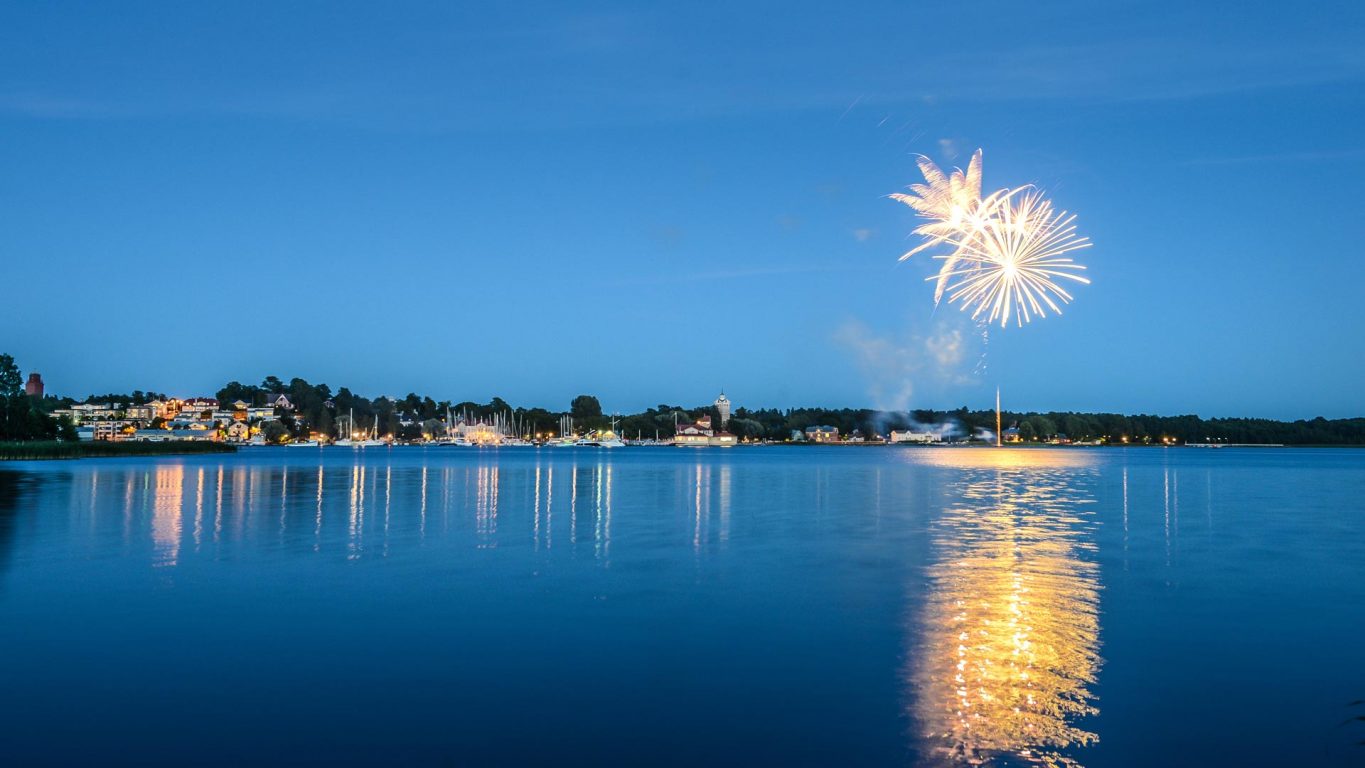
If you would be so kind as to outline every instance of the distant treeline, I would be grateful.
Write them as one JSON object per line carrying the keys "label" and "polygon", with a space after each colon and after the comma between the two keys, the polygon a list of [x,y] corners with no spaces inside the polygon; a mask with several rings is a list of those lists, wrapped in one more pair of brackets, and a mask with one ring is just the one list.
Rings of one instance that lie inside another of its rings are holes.
{"label": "distant treeline", "polygon": [[[286,381],[270,375],[258,385],[230,382],[214,394],[222,406],[238,401],[262,407],[284,394],[292,405],[271,428],[273,440],[315,432],[335,437],[354,414],[354,427],[409,439],[440,433],[447,414],[474,420],[500,419],[524,435],[554,435],[563,416],[571,416],[577,431],[606,429],[613,421],[593,395],[579,395],[565,411],[516,407],[496,396],[489,403],[439,401],[413,392],[400,399],[362,397],[343,387],[337,390],[296,377]],[[1045,440],[1064,435],[1070,439],[1138,443],[1183,442],[1280,443],[1288,445],[1365,445],[1365,418],[1285,421],[1249,418],[1203,418],[1193,415],[1171,416],[1062,412],[1004,412],[1001,424],[1016,427],[1024,441]],[[833,426],[846,436],[858,433],[870,439],[893,430],[933,431],[949,439],[992,438],[997,420],[993,411],[975,410],[887,412],[868,409],[749,409],[741,406],[733,411],[727,429],[742,438],[784,440],[812,426]],[[69,421],[53,419],[47,414],[78,402],[68,397],[31,398],[24,394],[20,370],[11,356],[0,353],[0,441],[75,441],[76,433]],[[676,424],[710,416],[718,427],[720,416],[713,405],[690,407],[660,404],[643,412],[616,416],[617,430],[626,437],[673,437]],[[152,391],[91,395],[82,402],[140,405],[166,396]]]}
{"label": "distant treeline", "polygon": [[[327,384],[313,384],[299,377],[286,381],[270,375],[257,385],[231,381],[214,394],[223,406],[239,400],[260,407],[284,394],[295,408],[279,420],[289,434],[301,436],[311,431],[335,437],[353,413],[356,428],[409,439],[438,433],[447,414],[485,421],[499,416],[526,435],[556,434],[561,416],[572,416],[576,431],[606,429],[614,417],[604,413],[597,397],[581,394],[563,411],[515,406],[498,397],[486,403],[445,401],[411,392],[403,398],[366,398],[342,387],[334,391]],[[1003,427],[1016,426],[1024,441],[1045,440],[1063,435],[1071,439],[1137,443],[1226,441],[1236,443],[1282,443],[1288,445],[1365,445],[1365,418],[1327,420],[1322,418],[1289,422],[1249,418],[1203,418],[1192,415],[1170,416],[1064,412],[1006,412],[1002,414]],[[740,406],[733,411],[727,429],[741,438],[783,440],[808,427],[826,425],[838,428],[842,435],[860,434],[870,439],[893,430],[934,431],[950,439],[993,438],[996,422],[995,411],[966,409],[890,412],[867,409],[751,409]],[[712,405],[692,406],[660,404],[642,412],[616,415],[618,431],[627,438],[673,437],[675,424],[710,415],[718,426],[718,413]],[[93,396],[97,402],[144,403],[163,395],[141,392]],[[47,397],[40,406],[46,411],[72,404],[72,399]]]}
{"label": "distant treeline", "polygon": [[[1003,412],[1002,423],[1005,427],[1016,426],[1024,440],[1043,440],[1060,434],[1074,440],[1102,439],[1117,443],[1126,437],[1130,443],[1161,442],[1164,437],[1179,442],[1280,443],[1288,445],[1365,445],[1365,418],[1335,419],[1316,418],[1309,420],[1283,421],[1253,418],[1204,418],[1194,415],[1163,416],[1146,414],[1128,415],[1105,413],[1053,412]],[[995,415],[993,411],[969,411],[965,408],[949,412],[914,412],[915,418],[926,415],[939,419],[957,420],[969,431],[978,428],[994,431]]]}

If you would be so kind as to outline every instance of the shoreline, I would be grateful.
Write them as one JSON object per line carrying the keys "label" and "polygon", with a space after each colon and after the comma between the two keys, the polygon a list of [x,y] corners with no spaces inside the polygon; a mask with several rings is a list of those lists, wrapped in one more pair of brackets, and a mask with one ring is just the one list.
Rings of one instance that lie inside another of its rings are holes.
{"label": "shoreline", "polygon": [[[67,443],[51,441],[28,443],[0,442],[0,462],[89,459],[108,458],[240,454],[242,446],[227,443],[194,441],[126,442]],[[982,450],[996,449],[1051,450],[1185,448],[1208,449],[1199,445],[1119,444],[1099,445],[1011,444],[1000,446],[980,444],[893,444],[872,442],[868,443],[766,443],[744,444],[725,447],[752,448],[788,447],[808,449],[817,447],[866,448],[876,447],[911,450],[933,449]],[[1219,448],[1263,449],[1270,448],[1305,449],[1365,449],[1365,445],[1308,444],[1282,445],[1241,444],[1223,446]],[[386,447],[390,449],[429,448],[434,446],[419,444],[400,444]],[[263,448],[285,448],[284,444],[272,446],[250,446],[249,454]],[[675,448],[679,446],[657,445],[653,446],[623,446],[627,448]],[[498,450],[500,446],[467,446],[475,450]],[[362,454],[383,448],[363,449],[351,448],[353,452]],[[318,450],[326,449],[335,450],[346,446],[320,446]],[[711,446],[681,446],[695,449],[718,448]],[[463,451],[442,451],[456,453]]]}
{"label": "shoreline", "polygon": [[230,444],[203,441],[117,442],[99,441],[93,442],[32,441],[28,442],[0,442],[0,461],[64,460],[90,458],[115,458],[119,457],[217,454],[237,453],[237,447]]}

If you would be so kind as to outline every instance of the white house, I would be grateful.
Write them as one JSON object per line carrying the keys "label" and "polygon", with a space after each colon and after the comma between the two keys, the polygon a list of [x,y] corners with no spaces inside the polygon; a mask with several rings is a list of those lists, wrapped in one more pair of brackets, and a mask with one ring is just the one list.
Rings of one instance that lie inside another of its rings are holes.
{"label": "white house", "polygon": [[674,437],[674,446],[697,447],[711,446],[728,447],[736,444],[736,438],[733,434],[723,431],[712,430],[712,422],[709,416],[700,417],[695,423],[683,423],[678,425]]}
{"label": "white house", "polygon": [[894,443],[928,443],[937,442],[941,439],[938,435],[928,432],[917,432],[912,430],[902,431],[897,431],[893,430],[890,434],[889,442]]}

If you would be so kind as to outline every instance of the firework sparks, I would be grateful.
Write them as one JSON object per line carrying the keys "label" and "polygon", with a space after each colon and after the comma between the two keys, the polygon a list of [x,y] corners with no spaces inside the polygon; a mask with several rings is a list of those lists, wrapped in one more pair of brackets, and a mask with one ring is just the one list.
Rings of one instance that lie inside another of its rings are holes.
{"label": "firework sparks", "polygon": [[926,183],[911,185],[910,193],[891,196],[915,210],[926,221],[912,231],[925,241],[902,256],[902,260],[924,251],[945,245],[952,250],[934,256],[943,262],[937,274],[927,279],[936,282],[935,304],[946,297],[981,323],[1007,325],[1012,317],[1020,327],[1035,317],[1046,317],[1048,309],[1060,315],[1061,306],[1073,298],[1058,281],[1069,280],[1088,285],[1089,281],[1078,273],[1086,269],[1064,254],[1090,246],[1089,239],[1076,234],[1075,216],[1057,210],[1032,186],[1000,190],[981,197],[981,150],[976,151],[965,172],[957,168],[946,174],[927,158],[921,157],[918,163]]}
{"label": "firework sparks", "polygon": [[1064,254],[1090,246],[1089,240],[1076,234],[1073,216],[1064,211],[1054,212],[1052,205],[1036,191],[1028,190],[995,207],[992,218],[965,238],[944,240],[958,247],[953,255],[937,257],[956,266],[932,279],[947,280],[946,292],[950,303],[958,303],[975,318],[992,324],[998,320],[1003,328],[1012,318],[1021,326],[1034,316],[1045,317],[1048,309],[1060,315],[1060,306],[1073,298],[1057,280],[1069,280],[1088,285],[1089,280],[1077,273],[1086,269]]}

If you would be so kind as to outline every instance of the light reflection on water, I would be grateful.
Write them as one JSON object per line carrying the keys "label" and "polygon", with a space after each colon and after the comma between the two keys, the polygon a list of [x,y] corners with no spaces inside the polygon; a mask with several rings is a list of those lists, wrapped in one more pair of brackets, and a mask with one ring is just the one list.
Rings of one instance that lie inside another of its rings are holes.
{"label": "light reflection on water", "polygon": [[[350,560],[389,555],[392,536],[412,532],[417,545],[427,538],[434,513],[442,535],[463,528],[462,510],[468,510],[476,547],[493,549],[507,538],[500,530],[501,504],[509,492],[530,511],[530,540],[536,549],[552,549],[556,531],[566,526],[570,543],[591,542],[596,559],[609,562],[612,546],[615,467],[608,457],[591,463],[541,461],[509,473],[490,457],[470,466],[397,466],[392,464],[334,463],[313,467],[258,465],[195,467],[170,462],[142,468],[92,466],[83,474],[81,487],[71,489],[68,508],[72,520],[83,519],[95,530],[108,523],[106,487],[118,488],[121,538],[132,550],[147,548],[154,567],[174,567],[180,562],[182,546],[201,553],[203,547],[270,537],[290,543],[306,535],[314,552],[340,543]],[[711,527],[713,497],[718,505],[720,538],[728,536],[731,468],[698,464],[681,468],[693,486],[688,495],[693,549],[700,548]]]}
{"label": "light reflection on water", "polygon": [[[1091,691],[1099,666],[1099,577],[1090,534],[1095,470],[1088,454],[1029,450],[926,451],[913,457],[915,463],[954,472],[940,490],[944,508],[930,524],[926,595],[912,625],[909,699],[929,756],[944,762],[986,763],[1003,758],[1053,765],[1072,765],[1072,747],[1090,745],[1097,736],[1077,722],[1097,713]],[[263,465],[211,470],[167,463],[147,472],[125,469],[89,472],[89,500],[73,496],[71,506],[91,509],[107,474],[123,484],[124,539],[135,535],[139,508],[150,511],[148,529],[153,567],[176,567],[185,533],[181,514],[194,515],[188,545],[197,552],[204,545],[204,509],[212,509],[211,543],[262,535],[268,508],[279,540],[308,533],[314,552],[323,547],[334,496],[344,497],[346,558],[390,555],[391,537],[411,520],[394,520],[394,501],[415,492],[417,543],[426,538],[430,497],[439,498],[442,531],[450,529],[452,507],[471,509],[475,547],[498,547],[501,496],[527,489],[534,549],[553,549],[557,509],[567,505],[569,542],[578,544],[581,529],[590,530],[593,557],[605,566],[611,561],[614,465],[608,455],[594,461],[557,466],[548,460],[509,475],[494,461],[441,469],[433,491],[432,467],[399,467],[396,490],[394,466],[364,463],[308,469]],[[689,477],[691,547],[698,556],[710,541],[721,547],[730,539],[733,466],[699,461],[683,470]],[[1171,518],[1178,520],[1169,471],[1162,476],[1168,559]],[[883,469],[876,469],[872,502],[880,524]],[[1123,522],[1127,531],[1127,472],[1124,468]],[[305,527],[299,513],[305,499],[312,514]],[[823,493],[824,474],[817,473],[817,500]],[[508,487],[529,479],[529,489]]]}
{"label": "light reflection on water", "polygon": [[[137,750],[153,722],[169,724],[164,765],[197,761],[202,744],[224,739],[248,759],[331,764],[407,763],[386,750],[401,742],[424,764],[545,764],[566,753],[592,764],[717,763],[1125,766],[1149,747],[1168,764],[1291,764],[1299,741],[1348,765],[1320,733],[1349,715],[1339,707],[1365,692],[1365,665],[1354,648],[1365,603],[1365,526],[1358,503],[1365,476],[1359,452],[812,449],[709,452],[642,451],[246,452],[236,457],[29,464],[0,474],[0,681],[0,739],[21,763],[97,761],[62,736],[66,727],[104,728],[92,743]],[[526,721],[538,722],[548,747],[522,741]],[[1256,699],[1259,707],[1220,713],[1224,698]],[[1201,742],[1179,741],[1182,726],[1198,721]],[[1248,720],[1270,739],[1243,745]],[[280,727],[284,711],[307,721],[298,729]],[[365,737],[371,726],[394,736],[380,745]]]}
{"label": "light reflection on water", "polygon": [[921,635],[910,673],[915,716],[927,744],[926,752],[946,764],[1035,763],[1045,765],[1079,765],[1072,752],[1096,741],[1097,735],[1077,723],[1098,713],[1092,691],[1099,669],[1099,571],[1091,538],[1094,471],[1085,454],[1016,450],[939,452],[932,463],[962,469],[944,486],[945,508],[930,530],[933,561],[928,566],[928,594],[911,631]]}

